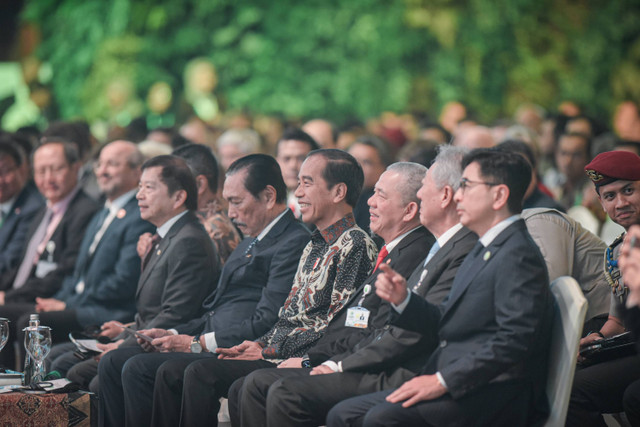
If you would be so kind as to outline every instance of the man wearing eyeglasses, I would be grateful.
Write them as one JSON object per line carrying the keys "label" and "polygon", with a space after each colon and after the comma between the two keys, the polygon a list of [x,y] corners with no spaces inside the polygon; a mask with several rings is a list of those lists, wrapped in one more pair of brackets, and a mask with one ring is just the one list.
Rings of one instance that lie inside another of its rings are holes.
{"label": "man wearing eyeglasses", "polygon": [[[9,294],[19,294],[22,301],[33,303],[36,297],[47,298],[59,290],[64,277],[72,273],[86,227],[98,208],[97,204],[78,187],[78,172],[80,165],[77,147],[71,143],[58,141],[46,141],[35,150],[33,157],[34,180],[39,191],[46,198],[46,203],[35,216],[30,228],[22,253],[22,259],[18,266],[3,275],[0,281],[0,287],[4,292],[0,298],[2,305]],[[0,316],[12,318],[22,313],[22,308],[12,304],[1,307]],[[3,359],[11,363],[9,352],[5,347]]]}
{"label": "man wearing eyeglasses", "polygon": [[[531,425],[542,420],[548,411],[545,393],[546,364],[552,312],[552,304],[545,262],[519,215],[522,208],[522,200],[530,179],[531,169],[522,156],[489,149],[479,149],[471,152],[463,160],[463,177],[455,196],[460,222],[480,236],[479,241],[458,270],[448,297],[438,307],[410,294],[396,309],[395,325],[439,340],[438,348],[426,357],[421,373],[398,388],[345,400],[331,410],[327,419],[328,426],[361,424],[367,426],[412,425],[498,425],[522,426]],[[391,302],[397,294],[404,294],[404,288],[394,281],[377,282],[377,295]]]}

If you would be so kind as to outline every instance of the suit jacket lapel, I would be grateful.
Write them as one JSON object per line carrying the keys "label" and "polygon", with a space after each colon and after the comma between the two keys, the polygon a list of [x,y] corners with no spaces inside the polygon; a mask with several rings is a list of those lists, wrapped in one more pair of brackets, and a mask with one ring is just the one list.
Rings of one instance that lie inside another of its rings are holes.
{"label": "suit jacket lapel", "polygon": [[480,251],[474,259],[467,257],[458,271],[452,287],[451,292],[444,305],[443,318],[455,304],[458,299],[462,296],[470,284],[491,260],[496,252],[500,249],[505,240],[518,229],[518,227],[524,224],[523,220],[519,220],[512,224],[504,230],[485,248]]}
{"label": "suit jacket lapel", "polygon": [[[390,253],[383,259],[381,263],[389,263],[393,264],[393,260],[397,259],[401,256],[401,252],[406,248],[413,244],[415,240],[421,237],[420,229],[418,229],[408,235],[398,243]],[[365,285],[369,284],[372,285],[374,284],[378,274],[377,269],[362,283],[350,297],[347,302],[343,307],[349,307],[353,301],[360,298],[363,292]]]}
{"label": "suit jacket lapel", "polygon": [[205,301],[205,304],[209,309],[215,305],[220,297],[225,291],[229,284],[230,279],[234,272],[251,261],[251,257],[244,254],[247,248],[254,239],[250,237],[241,241],[224,264],[219,282],[216,288],[213,300],[211,302]]}
{"label": "suit jacket lapel", "polygon": [[94,235],[98,228],[96,223],[100,216],[100,211],[93,218],[88,226],[79,251],[77,263],[78,267],[77,271],[82,275],[86,269],[87,265],[88,265],[91,258],[89,255],[89,249],[94,237]]}
{"label": "suit jacket lapel", "polygon": [[151,271],[153,270],[159,259],[161,259],[169,246],[170,246],[172,238],[176,235],[187,222],[192,221],[198,221],[191,212],[187,212],[184,216],[179,219],[171,228],[166,235],[161,241],[157,249],[151,249],[155,252],[142,272],[139,282],[136,294],[136,298],[146,283]]}
{"label": "suit jacket lapel", "polygon": [[102,225],[94,223],[99,217],[100,210],[94,217],[91,223],[86,229],[91,231],[93,226],[94,230],[90,238],[84,240],[79,255],[79,260],[78,264],[82,268],[78,271],[84,272],[97,252],[100,245],[104,240],[109,238],[110,232],[116,224],[124,219],[128,215],[135,213],[135,209],[137,208],[137,200],[134,196],[127,202],[121,210],[126,214],[122,216],[117,214],[107,228],[101,238],[94,252],[90,256],[89,250],[94,238],[94,234],[98,232]]}
{"label": "suit jacket lapel", "polygon": [[[212,308],[216,304],[218,299],[222,296],[229,283],[231,275],[238,269],[252,261],[252,254],[245,254],[246,249],[255,238],[250,237],[244,239],[232,253],[224,266],[215,292],[215,296],[211,304],[205,303]],[[277,239],[286,229],[290,223],[296,220],[292,213],[289,209],[284,215],[259,242],[257,242],[253,249],[253,253],[257,253],[263,248],[267,248],[277,244]]]}
{"label": "suit jacket lapel", "polygon": [[[453,236],[446,242],[444,246],[437,251],[425,266],[421,263],[419,266],[409,279],[408,284],[409,289],[416,291],[421,288],[426,284],[430,287],[433,280],[440,276],[433,273],[441,269],[442,261],[448,257],[455,248],[455,246],[459,241],[467,236],[471,231],[463,227]],[[421,285],[417,287],[420,277],[425,269],[427,270]]]}

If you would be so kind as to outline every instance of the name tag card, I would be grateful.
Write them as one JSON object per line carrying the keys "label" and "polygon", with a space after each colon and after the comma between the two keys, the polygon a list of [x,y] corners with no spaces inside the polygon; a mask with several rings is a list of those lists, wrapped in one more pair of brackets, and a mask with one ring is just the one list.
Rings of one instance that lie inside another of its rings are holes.
{"label": "name tag card", "polygon": [[345,326],[349,327],[362,328],[367,328],[368,324],[368,320],[371,312],[367,309],[359,306],[357,307],[353,307],[348,309],[346,322],[345,321]]}

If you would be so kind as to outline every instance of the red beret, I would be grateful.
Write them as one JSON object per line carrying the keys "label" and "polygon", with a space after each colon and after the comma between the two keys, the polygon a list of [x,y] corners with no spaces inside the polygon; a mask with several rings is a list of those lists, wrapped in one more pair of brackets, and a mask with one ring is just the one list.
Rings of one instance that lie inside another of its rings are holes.
{"label": "red beret", "polygon": [[626,151],[609,151],[597,155],[590,163],[585,166],[585,171],[588,176],[593,182],[597,188],[617,180],[637,181],[640,180],[640,156],[634,153]]}

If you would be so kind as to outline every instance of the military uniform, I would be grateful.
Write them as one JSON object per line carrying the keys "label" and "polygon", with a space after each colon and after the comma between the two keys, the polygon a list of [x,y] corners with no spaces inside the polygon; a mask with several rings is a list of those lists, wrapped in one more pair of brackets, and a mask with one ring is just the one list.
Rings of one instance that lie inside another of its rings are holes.
{"label": "military uniform", "polygon": [[[633,393],[633,398],[638,399],[636,390],[640,391],[638,384],[640,380],[640,356],[634,355],[599,363],[577,371],[574,380],[566,422],[566,426],[606,426],[601,414],[606,413],[618,413],[623,411],[623,394],[627,400],[627,393]],[[630,152],[615,151],[600,154],[590,163],[585,168],[586,173],[593,182],[598,192],[600,187],[618,180],[633,181],[640,181],[640,157]],[[618,266],[619,251],[625,235],[623,232],[607,249],[604,255],[604,265],[605,275],[613,293],[611,301],[609,316],[614,317],[621,322],[625,317],[625,304],[628,293]]]}

